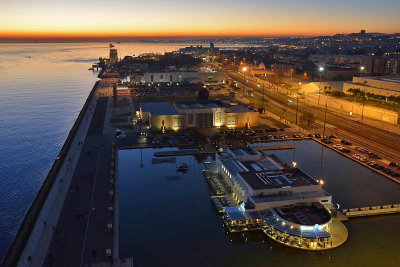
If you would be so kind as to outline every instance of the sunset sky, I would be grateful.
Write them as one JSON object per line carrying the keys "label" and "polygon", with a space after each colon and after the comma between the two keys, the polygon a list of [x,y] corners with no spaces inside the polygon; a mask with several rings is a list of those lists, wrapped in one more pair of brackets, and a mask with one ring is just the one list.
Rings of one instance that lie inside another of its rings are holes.
{"label": "sunset sky", "polygon": [[328,34],[358,32],[363,28],[369,32],[380,32],[391,33],[400,32],[400,0],[305,0],[301,1],[293,0],[199,0],[145,0],[141,1],[133,0],[68,0],[63,1],[51,0],[0,0],[0,38],[81,37],[156,37],[179,36],[279,36],[298,35],[302,36]]}

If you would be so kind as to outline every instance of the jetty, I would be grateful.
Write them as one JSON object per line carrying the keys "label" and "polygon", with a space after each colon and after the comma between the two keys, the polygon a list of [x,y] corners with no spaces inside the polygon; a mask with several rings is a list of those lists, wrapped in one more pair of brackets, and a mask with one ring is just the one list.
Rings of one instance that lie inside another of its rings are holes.
{"label": "jetty", "polygon": [[347,217],[351,218],[352,217],[361,217],[378,215],[382,215],[400,213],[400,204],[394,204],[390,205],[372,206],[367,207],[357,208],[343,209],[342,213]]}
{"label": "jetty", "polygon": [[211,149],[185,149],[187,150],[168,151],[155,152],[154,155],[156,157],[167,157],[180,156],[184,156],[200,154],[212,154],[216,152],[215,150]]}
{"label": "jetty", "polygon": [[284,144],[286,145],[270,145],[254,146],[254,149],[259,150],[265,151],[274,150],[282,150],[291,149],[295,149],[295,145],[290,145]]}

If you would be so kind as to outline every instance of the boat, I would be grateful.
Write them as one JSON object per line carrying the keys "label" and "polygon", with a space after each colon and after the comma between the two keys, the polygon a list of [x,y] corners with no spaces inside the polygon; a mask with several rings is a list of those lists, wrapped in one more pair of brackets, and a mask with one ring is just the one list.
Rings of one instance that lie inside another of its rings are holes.
{"label": "boat", "polygon": [[185,163],[181,164],[183,165],[177,166],[177,170],[180,171],[184,171],[189,169],[189,166]]}

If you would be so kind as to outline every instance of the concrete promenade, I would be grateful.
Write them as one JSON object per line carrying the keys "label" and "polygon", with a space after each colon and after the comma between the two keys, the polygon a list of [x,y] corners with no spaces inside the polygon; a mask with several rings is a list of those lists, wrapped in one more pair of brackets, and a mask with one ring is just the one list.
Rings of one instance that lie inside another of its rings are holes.
{"label": "concrete promenade", "polygon": [[96,99],[92,97],[88,108],[80,125],[61,168],[58,173],[58,174],[37,220],[19,260],[18,266],[43,266],[47,255],[47,249],[49,246],[61,213],[62,207],[69,190],[75,168],[78,162],[79,156],[82,150],[82,144],[84,141],[89,128],[90,122],[93,116],[93,111],[96,105]]}
{"label": "concrete promenade", "polygon": [[[106,250],[113,251],[114,237],[113,229],[114,217],[114,185],[110,183],[112,143],[114,136],[107,135],[103,135],[103,129],[108,100],[105,96],[97,99],[97,105],[81,152],[78,156],[78,163],[66,198],[63,206],[61,215],[57,225],[47,253],[45,265],[50,266],[83,266],[95,262],[106,262],[110,260],[110,257],[106,255]],[[111,211],[108,207],[112,207]]]}

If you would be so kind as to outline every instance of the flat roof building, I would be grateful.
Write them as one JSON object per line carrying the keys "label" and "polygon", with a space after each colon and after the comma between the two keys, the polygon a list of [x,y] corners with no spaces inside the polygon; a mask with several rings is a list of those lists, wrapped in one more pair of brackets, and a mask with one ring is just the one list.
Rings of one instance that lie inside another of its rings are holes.
{"label": "flat roof building", "polygon": [[331,206],[332,196],[322,189],[322,185],[303,171],[297,168],[289,168],[275,156],[266,154],[255,150],[251,147],[240,147],[217,153],[216,162],[218,172],[232,189],[235,198],[241,205],[234,207],[225,207],[224,212],[224,220],[231,232],[240,231],[246,226],[262,225],[263,232],[276,241],[289,246],[309,250],[321,250],[333,248],[331,231],[332,217],[326,206]]}
{"label": "flat roof building", "polygon": [[353,81],[350,83],[345,83],[343,86],[343,92],[347,94],[351,94],[350,89],[358,89],[363,92],[373,94],[389,97],[391,96],[400,97],[400,77],[394,76],[383,76],[379,77],[353,77]]}
{"label": "flat roof building", "polygon": [[[166,102],[144,102],[142,103],[140,115],[143,121],[149,123],[152,130],[160,130],[163,122],[165,127],[168,121],[174,121],[174,126],[171,127],[167,126],[167,129],[171,129],[175,130],[184,128],[205,127],[218,127],[225,126],[231,128],[241,128],[259,125],[258,124],[258,112],[246,106],[236,104],[229,101],[224,101],[217,100],[202,102],[194,101],[170,103]],[[155,115],[159,116],[163,115],[163,118],[158,118],[157,122],[152,119]],[[173,116],[174,120],[166,119],[166,116]]]}

